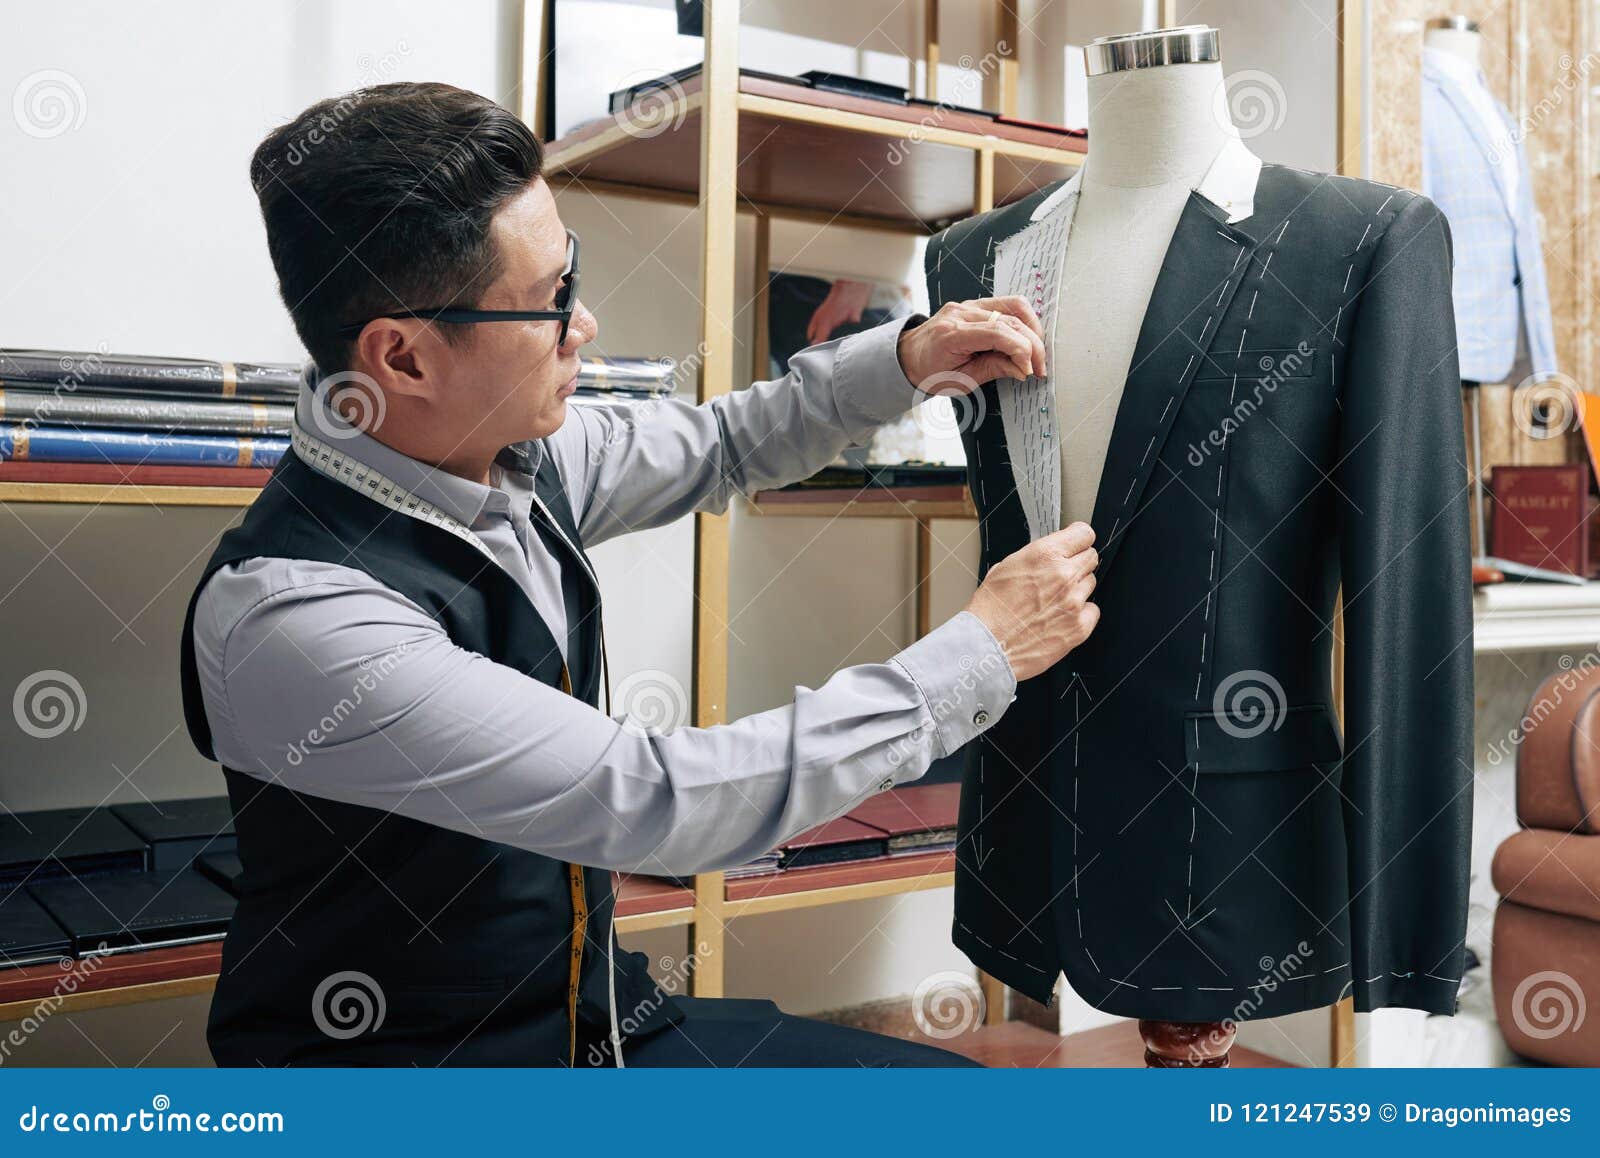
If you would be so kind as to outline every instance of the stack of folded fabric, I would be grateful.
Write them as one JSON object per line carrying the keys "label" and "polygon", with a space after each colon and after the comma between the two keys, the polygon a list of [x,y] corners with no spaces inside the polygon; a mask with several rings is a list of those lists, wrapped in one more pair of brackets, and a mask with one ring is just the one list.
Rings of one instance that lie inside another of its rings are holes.
{"label": "stack of folded fabric", "polygon": [[951,851],[956,846],[960,783],[914,784],[872,796],[845,815],[796,835],[781,847],[724,873],[729,880],[766,875],[793,869],[882,858]]}
{"label": "stack of folded fabric", "polygon": [[0,969],[90,954],[112,953],[216,939],[224,935],[234,908],[238,871],[231,811],[226,796],[0,815]]}
{"label": "stack of folded fabric", "polygon": [[652,359],[643,357],[603,356],[584,356],[581,361],[574,400],[581,402],[621,402],[658,398],[673,393],[676,364],[669,358]]}
{"label": "stack of folded fabric", "polygon": [[258,364],[52,350],[0,349],[0,459],[6,462],[144,464],[172,467],[273,467],[287,449],[294,397],[301,381],[298,364]]}

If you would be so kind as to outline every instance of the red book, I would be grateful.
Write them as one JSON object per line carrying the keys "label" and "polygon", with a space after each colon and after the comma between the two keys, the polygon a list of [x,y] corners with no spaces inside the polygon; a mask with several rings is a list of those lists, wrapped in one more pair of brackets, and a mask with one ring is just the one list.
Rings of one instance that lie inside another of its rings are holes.
{"label": "red book", "polygon": [[1584,576],[1588,573],[1588,466],[1580,464],[1535,466],[1497,466],[1491,470],[1490,493],[1493,501],[1491,525],[1491,553],[1497,557],[1522,564]]}

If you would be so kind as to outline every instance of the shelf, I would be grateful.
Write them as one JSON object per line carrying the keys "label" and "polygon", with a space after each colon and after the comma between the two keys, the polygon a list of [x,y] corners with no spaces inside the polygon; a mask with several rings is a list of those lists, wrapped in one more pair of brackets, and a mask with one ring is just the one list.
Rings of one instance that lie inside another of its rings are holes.
{"label": "shelf", "polygon": [[[44,1001],[51,1010],[83,1010],[209,993],[214,989],[220,969],[222,942],[220,938],[185,946],[129,952],[85,960],[64,960],[0,971],[0,1022],[28,1017]],[[616,929],[623,933],[692,924],[694,890],[649,877],[623,877],[618,880]]]}
{"label": "shelf", "polygon": [[[1083,160],[1085,139],[1058,131],[999,122],[953,109],[897,104],[823,92],[805,86],[741,76],[738,97],[738,190],[741,200],[772,211],[819,215],[842,224],[863,223],[925,233],[974,214],[980,152],[994,154],[994,204],[1005,204],[1072,173]],[[618,191],[654,192],[682,200],[698,193],[702,90],[697,76],[682,87],[652,95],[649,122],[630,123],[624,116],[600,119],[546,145],[546,175],[555,182]]]}
{"label": "shelf", "polygon": [[207,993],[213,989],[220,966],[222,941],[218,939],[193,945],[133,952],[88,960],[63,959],[63,963],[47,963],[0,971],[0,1022],[28,1017],[42,1002],[48,1011],[76,1011]]}
{"label": "shelf", "polygon": [[259,494],[259,489],[251,487],[167,486],[144,486],[132,483],[112,484],[90,483],[0,483],[0,502],[132,505],[159,506],[248,507]]}
{"label": "shelf", "polygon": [[1507,583],[1479,588],[1474,595],[1475,630],[1473,643],[1474,653],[1498,653],[1569,648],[1590,648],[1600,644],[1600,582],[1589,582],[1582,586],[1547,583]]}
{"label": "shelf", "polygon": [[955,853],[938,852],[781,871],[777,873],[725,882],[724,916],[729,918],[798,909],[948,887],[954,884]]}
{"label": "shelf", "polygon": [[270,468],[182,467],[151,464],[67,463],[0,461],[0,502],[246,507],[252,502],[271,475]]}
{"label": "shelf", "polygon": [[946,499],[936,500],[905,498],[906,489],[891,491],[869,488],[861,491],[823,491],[807,492],[804,497],[786,498],[776,501],[770,496],[786,492],[762,492],[745,505],[747,509],[763,517],[848,518],[920,518],[976,519],[976,511],[969,494],[958,500]]}

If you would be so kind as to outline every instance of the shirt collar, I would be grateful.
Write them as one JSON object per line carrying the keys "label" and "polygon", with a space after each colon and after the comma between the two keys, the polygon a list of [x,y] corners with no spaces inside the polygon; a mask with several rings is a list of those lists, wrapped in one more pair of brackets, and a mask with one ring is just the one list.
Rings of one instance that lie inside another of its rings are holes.
{"label": "shirt collar", "polygon": [[[307,362],[302,371],[302,382],[296,405],[294,424],[309,435],[335,446],[342,454],[376,472],[464,525],[471,526],[488,510],[504,507],[509,499],[504,488],[486,486],[455,475],[401,453],[347,422],[332,405],[331,391],[317,388],[323,377],[313,362]],[[496,457],[496,465],[503,471],[532,476],[537,467],[542,449],[536,441],[509,445]],[[520,489],[528,489],[531,479]]]}
{"label": "shirt collar", "polygon": [[[1229,225],[1247,219],[1253,214],[1255,193],[1262,165],[1261,160],[1237,137],[1230,136],[1194,190],[1226,213]],[[1083,166],[1036,207],[1030,217],[1030,223],[1041,220],[1078,193],[1083,179]]]}

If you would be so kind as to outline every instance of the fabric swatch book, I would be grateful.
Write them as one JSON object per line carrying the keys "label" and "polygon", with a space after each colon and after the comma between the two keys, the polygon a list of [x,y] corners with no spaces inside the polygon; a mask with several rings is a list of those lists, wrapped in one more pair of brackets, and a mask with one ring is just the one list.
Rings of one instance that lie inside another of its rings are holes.
{"label": "fabric swatch book", "polygon": [[66,428],[0,423],[0,461],[90,462],[239,467],[268,467],[276,465],[288,448],[288,438],[181,434],[158,434],[111,430]]}

